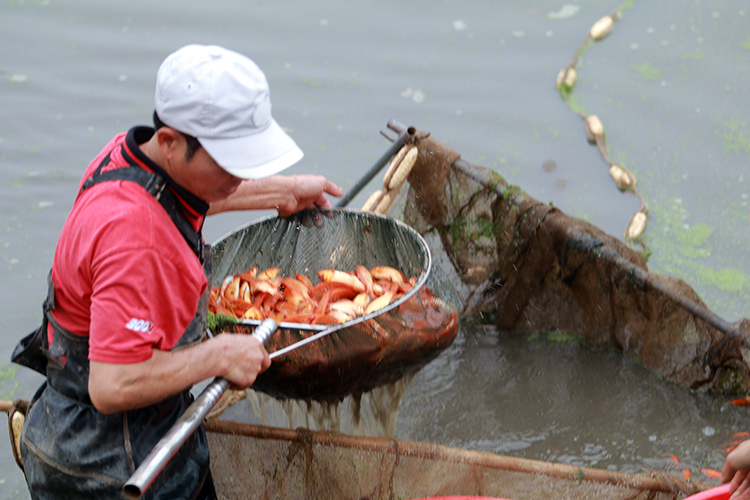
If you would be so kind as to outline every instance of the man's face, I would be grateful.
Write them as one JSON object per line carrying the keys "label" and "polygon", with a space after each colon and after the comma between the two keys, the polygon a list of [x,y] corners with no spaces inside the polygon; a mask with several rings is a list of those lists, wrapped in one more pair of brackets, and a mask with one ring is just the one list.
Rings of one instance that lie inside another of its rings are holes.
{"label": "man's face", "polygon": [[222,169],[202,147],[197,150],[188,162],[185,157],[185,151],[186,145],[183,137],[174,157],[175,166],[171,174],[175,181],[199,198],[209,203],[225,199],[235,191],[243,180]]}

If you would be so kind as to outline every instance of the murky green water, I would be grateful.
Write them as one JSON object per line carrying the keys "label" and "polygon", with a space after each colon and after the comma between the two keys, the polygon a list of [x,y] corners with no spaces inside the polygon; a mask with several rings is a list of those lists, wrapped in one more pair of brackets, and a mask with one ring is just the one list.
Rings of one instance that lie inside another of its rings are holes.
{"label": "murky green water", "polygon": [[[331,2],[271,2],[228,0],[219,2],[0,1],[0,235],[3,316],[1,359],[8,359],[16,340],[36,326],[56,240],[70,207],[83,167],[113,135],[150,119],[155,71],[166,54],[187,43],[217,43],[248,54],[265,70],[271,84],[275,117],[297,140],[307,157],[291,171],[323,173],[347,188],[382,154],[388,144],[379,132],[391,118],[427,131],[471,162],[493,168],[532,195],[619,237],[641,201],[616,189],[598,150],[587,143],[581,118],[564,103],[554,86],[557,72],[569,63],[593,22],[621,6],[618,1],[588,0],[568,4],[547,0],[491,2],[380,2],[360,5]],[[678,276],[693,286],[710,307],[730,322],[749,314],[750,260],[746,251],[750,242],[750,33],[747,29],[750,7],[732,0],[634,1],[608,37],[583,51],[571,103],[575,109],[599,115],[605,127],[609,156],[635,173],[650,214],[646,237],[652,251],[650,270]],[[746,410],[728,407],[721,398],[695,394],[657,378],[618,353],[594,351],[549,339],[499,335],[491,330],[463,331],[455,345],[416,376],[402,406],[396,435],[535,458],[630,471],[667,466],[667,455],[676,454],[692,469],[721,466],[721,445],[728,434],[749,427]],[[0,498],[26,498],[22,476],[12,461],[5,432],[0,434]],[[40,378],[0,363],[0,398],[30,398]],[[210,242],[260,214],[230,214],[208,221],[205,234]],[[351,206],[362,206],[368,193],[362,193]]]}

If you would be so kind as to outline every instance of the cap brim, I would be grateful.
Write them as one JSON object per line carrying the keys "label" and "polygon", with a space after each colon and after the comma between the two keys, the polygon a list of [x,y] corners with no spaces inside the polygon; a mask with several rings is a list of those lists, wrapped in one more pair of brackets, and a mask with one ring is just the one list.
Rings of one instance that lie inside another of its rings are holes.
{"label": "cap brim", "polygon": [[261,132],[247,136],[232,138],[208,138],[198,137],[199,142],[212,158],[225,170],[239,178],[248,179],[257,179],[273,175],[287,168],[302,159],[303,153],[290,136],[272,119],[268,127]]}

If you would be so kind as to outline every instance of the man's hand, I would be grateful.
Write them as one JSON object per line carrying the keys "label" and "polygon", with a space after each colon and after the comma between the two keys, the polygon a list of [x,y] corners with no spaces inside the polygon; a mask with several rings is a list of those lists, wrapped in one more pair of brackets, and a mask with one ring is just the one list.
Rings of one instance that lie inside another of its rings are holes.
{"label": "man's hand", "polygon": [[750,440],[746,440],[727,455],[722,471],[721,483],[731,482],[730,490],[733,494],[730,498],[734,500],[750,500],[750,479],[747,474],[750,470]]}
{"label": "man's hand", "polygon": [[287,187],[283,190],[284,198],[281,202],[277,204],[276,208],[280,216],[285,217],[297,212],[310,208],[331,208],[331,204],[325,194],[329,194],[338,197],[343,196],[344,192],[341,188],[328,180],[325,177],[313,175],[306,175],[286,177],[283,179]]}
{"label": "man's hand", "polygon": [[223,377],[230,382],[231,389],[241,390],[251,386],[259,374],[266,370],[271,364],[268,353],[260,342],[250,335],[236,334],[221,334],[211,341],[222,342],[225,350],[224,359],[228,366]]}
{"label": "man's hand", "polygon": [[331,208],[331,204],[326,195],[338,197],[343,196],[344,190],[321,175],[300,175],[286,176],[278,175],[256,180],[244,180],[235,192],[227,198],[210,204],[209,215],[223,212],[239,210],[254,210],[273,209],[277,210],[280,216],[284,217],[309,208]]}

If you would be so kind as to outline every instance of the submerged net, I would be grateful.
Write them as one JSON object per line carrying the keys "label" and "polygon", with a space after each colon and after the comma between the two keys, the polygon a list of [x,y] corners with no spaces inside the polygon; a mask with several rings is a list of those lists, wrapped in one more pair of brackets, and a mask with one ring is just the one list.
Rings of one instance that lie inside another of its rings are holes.
{"label": "submerged net", "polygon": [[265,498],[288,499],[311,498],[340,499],[411,499],[438,496],[464,495],[529,500],[565,499],[678,500],[712,486],[695,480],[660,473],[626,474],[614,471],[592,469],[566,464],[556,464],[443,446],[437,444],[380,438],[361,438],[326,432],[315,432],[304,429],[291,430],[218,421],[207,424],[207,435],[212,457],[211,469],[219,499],[246,499]]}
{"label": "submerged net", "polygon": [[[642,256],[615,238],[584,221],[569,216],[554,207],[535,200],[518,187],[510,185],[495,171],[464,162],[456,152],[412,128],[408,129],[419,152],[405,184],[388,209],[388,214],[405,221],[426,237],[435,261],[440,264],[457,290],[464,318],[484,314],[491,316],[501,331],[531,332],[557,330],[579,334],[592,347],[623,349],[652,371],[687,387],[750,390],[750,351],[745,347],[750,333],[750,320],[728,323],[707,309],[695,291],[681,279],[649,273]],[[392,122],[389,126],[402,134],[405,128]]]}
{"label": "submerged net", "polygon": [[[349,210],[328,210],[319,212],[303,212],[287,218],[273,217],[240,228],[218,242],[213,249],[213,285],[220,285],[226,276],[242,273],[254,265],[264,269],[277,266],[281,276],[307,275],[314,284],[319,270],[333,269],[352,272],[358,264],[366,267],[387,266],[400,270],[405,276],[417,278],[414,286],[400,298],[384,308],[345,323],[331,326],[335,331],[329,335],[276,358],[269,369],[258,377],[252,388],[279,399],[298,399],[337,402],[349,395],[360,395],[376,387],[394,382],[416,371],[433,359],[453,341],[458,331],[459,305],[455,291],[440,269],[432,265],[429,249],[421,236],[405,224],[387,217]],[[308,337],[315,333],[296,328],[281,328],[266,345],[269,354]],[[251,333],[254,327],[238,324],[224,324],[218,332]]]}

